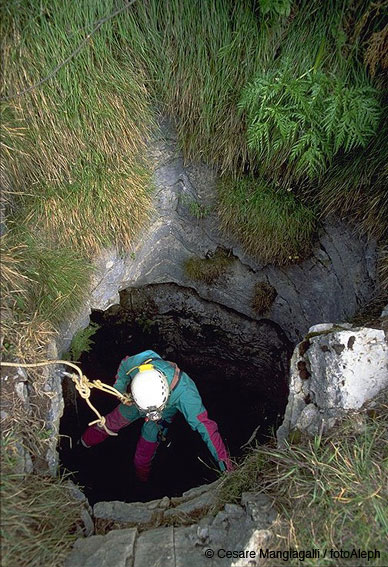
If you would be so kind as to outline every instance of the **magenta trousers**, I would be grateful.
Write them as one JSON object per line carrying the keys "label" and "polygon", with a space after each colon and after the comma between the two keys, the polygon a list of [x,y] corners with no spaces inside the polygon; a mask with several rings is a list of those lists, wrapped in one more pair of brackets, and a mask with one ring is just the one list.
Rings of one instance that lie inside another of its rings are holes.
{"label": "magenta trousers", "polygon": [[[142,432],[137,444],[134,459],[134,463],[136,476],[140,481],[145,482],[148,480],[151,469],[152,460],[160,442],[145,439]],[[88,427],[81,437],[84,444],[90,447],[98,444],[105,440],[110,435],[103,429],[96,424]],[[134,419],[129,419],[123,416],[119,409],[120,405],[111,412],[105,416],[106,420],[106,427],[111,431],[116,433],[121,429],[130,424]],[[156,424],[151,424],[147,429],[150,429],[153,425],[157,428]],[[135,419],[141,416],[139,414]],[[147,426],[149,422],[144,425]]]}

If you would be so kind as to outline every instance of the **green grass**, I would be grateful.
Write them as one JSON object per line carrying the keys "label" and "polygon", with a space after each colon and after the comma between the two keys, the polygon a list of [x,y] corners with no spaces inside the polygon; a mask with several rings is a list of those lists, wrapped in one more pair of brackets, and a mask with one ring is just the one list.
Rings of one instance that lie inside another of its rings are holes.
{"label": "green grass", "polygon": [[314,240],[317,228],[316,217],[314,211],[303,204],[293,194],[274,189],[250,177],[242,177],[235,179],[221,178],[218,187],[219,202],[218,210],[222,228],[239,239],[248,253],[256,257],[263,262],[268,263],[284,264],[300,260],[310,253]]}
{"label": "green grass", "polygon": [[[14,220],[34,231],[43,229],[52,242],[60,246],[64,244],[91,252],[109,244],[128,244],[144,221],[149,207],[147,188],[149,178],[142,155],[145,148],[145,140],[151,124],[151,114],[149,96],[144,86],[144,75],[127,57],[124,61],[114,39],[112,25],[103,26],[77,57],[59,71],[54,78],[30,93],[3,104],[3,128],[6,160],[18,213]],[[18,91],[47,75],[54,63],[63,60],[79,42],[95,20],[108,12],[114,2],[99,3],[87,2],[75,6],[70,15],[62,2],[24,2],[21,9],[18,3],[9,3],[4,10],[8,17],[3,25],[6,33],[4,66],[7,70],[2,94]]]}
{"label": "green grass", "polygon": [[77,311],[82,305],[92,270],[90,262],[75,250],[68,247],[56,248],[39,239],[33,237],[20,228],[18,230],[10,231],[2,238],[2,264],[1,285],[2,307],[2,331],[5,343],[14,345],[12,351],[23,359],[34,360],[39,354],[40,348],[53,334],[63,320]]}
{"label": "green grass", "polygon": [[[297,444],[286,446],[282,451],[268,444],[251,451],[240,468],[226,477],[221,486],[219,496],[220,502],[238,501],[243,490],[263,490],[276,499],[276,504],[285,521],[283,532],[274,544],[279,549],[346,549],[380,550],[381,557],[369,564],[383,566],[387,564],[386,537],[388,526],[388,481],[387,406],[385,402],[365,415],[361,425],[350,418],[325,438],[301,438]],[[333,560],[322,558],[310,561],[308,565],[333,565]],[[367,560],[356,560],[357,565],[368,565]],[[290,560],[288,565],[298,565],[298,560]]]}
{"label": "green grass", "polygon": [[376,135],[362,152],[353,152],[336,160],[328,170],[318,189],[318,197],[320,204],[321,216],[325,217],[335,214],[353,223],[361,233],[378,240],[388,240],[388,190],[388,165],[387,161],[388,149],[388,142],[386,126],[388,117],[386,109]]}
{"label": "green grass", "polygon": [[[12,234],[5,237],[3,247],[17,252],[16,265],[8,270],[7,297],[17,308],[18,328],[27,328],[33,320],[39,329],[44,320],[51,329],[56,329],[62,320],[79,306],[87,289],[91,272],[89,259],[104,246],[115,245],[120,248],[127,248],[147,219],[150,211],[150,175],[145,158],[146,139],[153,124],[149,93],[145,87],[145,75],[141,68],[128,57],[124,57],[114,32],[114,26],[111,22],[102,26],[80,53],[53,78],[30,93],[2,103],[2,137],[5,171],[8,182],[5,191],[7,210],[7,227]],[[66,58],[92,28],[95,21],[113,10],[114,2],[97,3],[87,0],[73,6],[71,12],[61,1],[26,2],[8,2],[2,9],[4,81],[2,87],[2,96],[19,91],[47,75],[56,64]],[[7,325],[7,332],[14,336],[11,326]],[[26,317],[20,321],[19,313],[25,313]]]}
{"label": "green grass", "polygon": [[202,159],[216,164],[223,170],[234,170],[247,160],[248,154],[244,124],[241,120],[237,106],[240,91],[249,79],[263,67],[264,62],[271,59],[276,50],[285,16],[280,14],[269,21],[256,12],[257,7],[252,0],[244,0],[236,3],[228,0],[190,1],[171,0],[162,3],[154,1],[136,2],[134,8],[117,21],[118,34],[127,52],[147,70],[150,81],[149,85],[155,97],[162,108],[176,118],[180,142],[188,159]]}
{"label": "green grass", "polygon": [[2,494],[2,512],[1,516],[2,530],[2,567],[34,567],[51,566],[60,567],[74,542],[79,536],[77,530],[82,528],[81,511],[81,505],[71,497],[70,490],[64,478],[46,477],[34,474],[26,476],[15,472],[18,451],[13,437],[9,435],[3,437],[1,448],[2,464],[1,476]]}

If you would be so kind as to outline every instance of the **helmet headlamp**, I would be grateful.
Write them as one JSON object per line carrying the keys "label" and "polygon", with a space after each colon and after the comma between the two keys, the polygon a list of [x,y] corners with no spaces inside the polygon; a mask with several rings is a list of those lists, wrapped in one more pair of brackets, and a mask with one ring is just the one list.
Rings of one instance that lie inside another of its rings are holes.
{"label": "helmet headlamp", "polygon": [[162,412],[167,403],[170,392],[168,381],[165,375],[151,364],[139,365],[139,372],[136,374],[131,383],[131,391],[133,400],[140,412],[145,415],[146,419],[152,421],[158,421],[162,416]]}

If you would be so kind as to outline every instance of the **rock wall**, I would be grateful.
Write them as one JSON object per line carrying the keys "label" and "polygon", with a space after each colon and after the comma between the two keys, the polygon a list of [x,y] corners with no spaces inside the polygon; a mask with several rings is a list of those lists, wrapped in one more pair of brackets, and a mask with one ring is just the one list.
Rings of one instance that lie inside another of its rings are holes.
{"label": "rock wall", "polygon": [[[100,502],[94,506],[93,511],[95,526],[100,533],[84,539],[78,539],[73,550],[65,560],[65,567],[145,567],[154,566],[197,567],[205,564],[211,567],[244,567],[248,565],[260,566],[265,563],[259,556],[260,548],[267,549],[274,534],[275,523],[278,515],[271,500],[263,494],[243,493],[240,504],[226,504],[221,511],[212,511],[218,481],[210,485],[199,487],[186,492],[179,498],[170,499],[166,498],[146,503]],[[226,556],[226,550],[255,550],[257,556],[248,558]],[[104,535],[104,526],[115,526]]]}
{"label": "rock wall", "polygon": [[311,435],[323,434],[336,424],[346,413],[359,410],[367,403],[388,387],[388,317],[384,311],[380,319],[378,328],[359,328],[346,324],[322,324],[311,327],[304,340],[296,346],[291,360],[290,381],[290,393],[283,423],[277,433],[281,445],[292,430],[296,429]]}
{"label": "rock wall", "polygon": [[[348,226],[335,219],[324,224],[317,244],[311,257],[301,263],[283,267],[264,265],[244,253],[239,243],[221,232],[215,208],[217,176],[215,170],[205,164],[184,164],[183,158],[177,147],[176,134],[171,124],[164,122],[150,145],[149,156],[154,172],[154,212],[152,218],[130,250],[123,256],[115,249],[106,250],[95,260],[96,270],[88,299],[82,312],[64,327],[58,346],[59,351],[67,349],[75,331],[87,325],[91,310],[104,310],[119,301],[119,290],[159,283],[171,283],[194,288],[201,297],[233,309],[254,319],[262,319],[251,306],[255,284],[263,281],[272,285],[277,293],[274,303],[264,316],[279,324],[293,342],[300,340],[310,326],[320,322],[343,320],[354,314],[358,307],[369,300],[374,289],[376,257],[375,245],[356,236]],[[194,256],[204,258],[215,252],[219,247],[229,250],[235,261],[230,264],[223,279],[218,283],[210,285],[189,279],[184,270],[184,262]]]}

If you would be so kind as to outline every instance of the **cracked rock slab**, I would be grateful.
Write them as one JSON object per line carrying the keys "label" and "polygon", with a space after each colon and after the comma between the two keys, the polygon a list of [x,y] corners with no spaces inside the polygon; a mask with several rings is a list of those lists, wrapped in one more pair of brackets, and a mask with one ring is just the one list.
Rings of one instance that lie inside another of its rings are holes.
{"label": "cracked rock slab", "polygon": [[137,540],[134,567],[159,567],[176,566],[174,546],[174,528],[171,526],[152,529],[142,533]]}
{"label": "cracked rock slab", "polygon": [[110,501],[108,502],[99,502],[94,505],[93,511],[95,519],[107,520],[124,524],[128,526],[134,525],[132,526],[143,527],[148,526],[158,519],[161,513],[160,511],[158,514],[158,509],[149,508],[147,503],[136,502],[134,503],[127,503],[119,501]]}
{"label": "cracked rock slab", "polygon": [[199,513],[206,513],[211,507],[215,502],[215,497],[209,492],[207,491],[187,501],[185,501],[173,508],[166,510],[164,514],[164,518],[169,520],[172,519],[183,520],[188,519],[192,516]]}
{"label": "cracked rock slab", "polygon": [[137,532],[136,528],[121,530],[114,530],[103,536],[99,535],[77,540],[72,551],[65,561],[64,567],[132,567],[133,561],[135,540]]}

